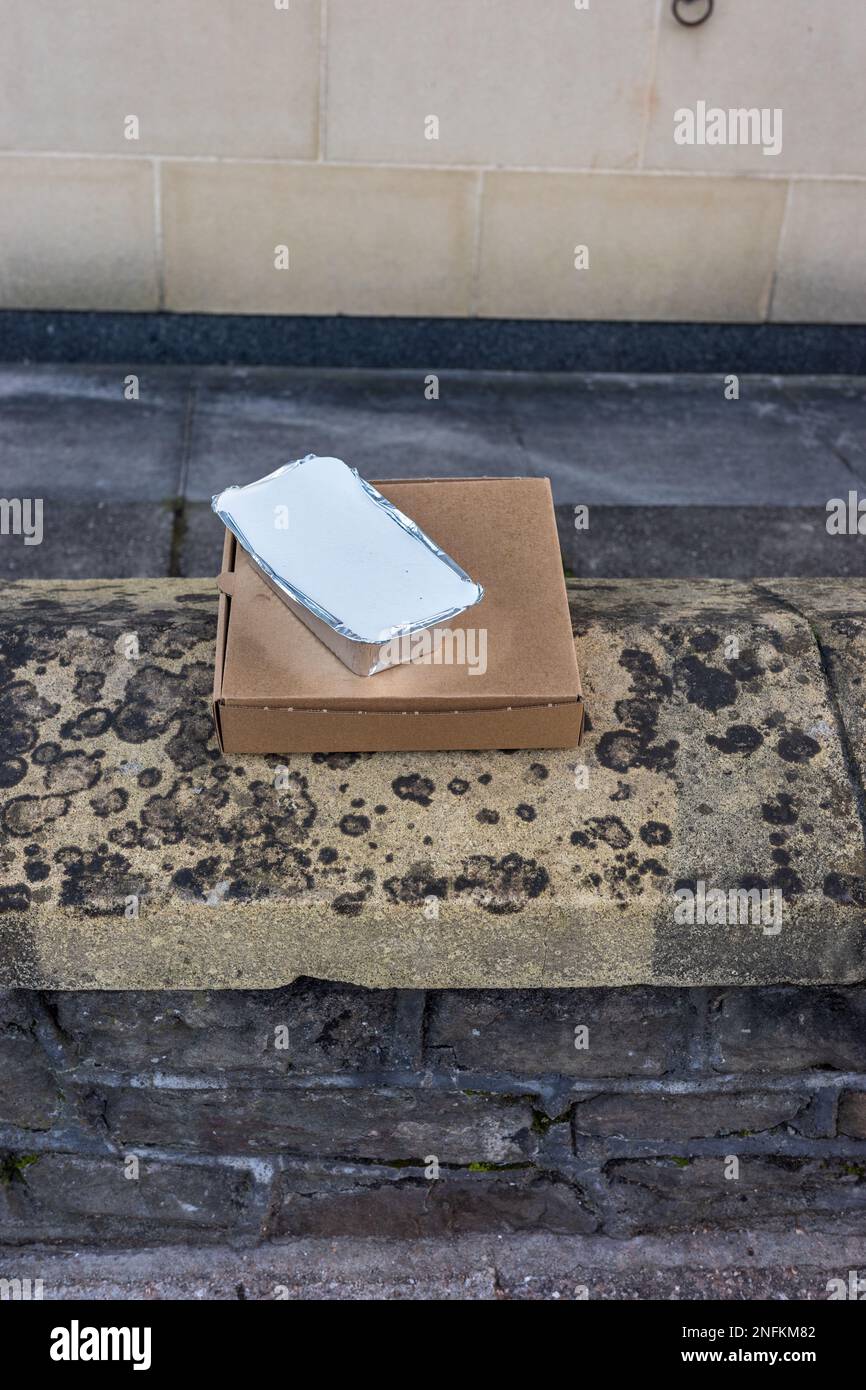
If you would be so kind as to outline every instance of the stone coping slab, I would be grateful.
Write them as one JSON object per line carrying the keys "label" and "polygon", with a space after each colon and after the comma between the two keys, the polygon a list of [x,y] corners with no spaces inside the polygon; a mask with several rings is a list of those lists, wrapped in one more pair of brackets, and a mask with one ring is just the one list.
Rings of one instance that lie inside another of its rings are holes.
{"label": "stone coping slab", "polygon": [[[6,588],[0,624],[0,985],[56,989],[263,988],[306,975],[380,987],[544,987],[653,984],[851,983],[863,979],[866,930],[863,772],[866,581],[571,581],[568,589],[589,720],[583,747],[561,752],[330,754],[222,758],[208,713],[217,602],[212,580],[17,582]],[[677,924],[675,891],[700,885],[723,890],[758,888],[781,894],[781,925],[744,922]]]}

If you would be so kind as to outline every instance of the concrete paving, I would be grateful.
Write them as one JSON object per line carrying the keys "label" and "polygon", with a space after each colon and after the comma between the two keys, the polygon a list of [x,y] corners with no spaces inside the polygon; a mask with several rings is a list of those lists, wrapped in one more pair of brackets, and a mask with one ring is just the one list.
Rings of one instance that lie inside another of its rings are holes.
{"label": "concrete paving", "polygon": [[41,1280],[44,1299],[304,1300],[595,1301],[618,1300],[824,1300],[850,1286],[850,1271],[860,1278],[866,1263],[866,1242],[862,1237],[795,1232],[785,1235],[749,1233],[613,1240],[602,1237],[535,1235],[466,1236],[450,1239],[384,1240],[357,1238],[291,1240],[242,1250],[225,1246],[92,1252],[26,1248],[0,1253],[0,1279]]}
{"label": "concrete paving", "polygon": [[[866,574],[863,538],[827,536],[825,503],[854,489],[866,497],[866,398],[862,378],[741,377],[739,400],[726,400],[724,377],[458,372],[378,371],[124,366],[0,366],[0,452],[3,496],[44,498],[45,528],[42,545],[25,546],[19,536],[0,539],[0,572],[6,577],[118,577],[214,574],[219,564],[221,528],[208,509],[211,493],[230,482],[247,482],[306,452],[336,453],[370,477],[528,474],[550,476],[558,508],[565,563],[577,577],[756,577]],[[590,506],[590,529],[574,532],[574,506]],[[138,399],[126,399],[131,375],[138,378]]]}

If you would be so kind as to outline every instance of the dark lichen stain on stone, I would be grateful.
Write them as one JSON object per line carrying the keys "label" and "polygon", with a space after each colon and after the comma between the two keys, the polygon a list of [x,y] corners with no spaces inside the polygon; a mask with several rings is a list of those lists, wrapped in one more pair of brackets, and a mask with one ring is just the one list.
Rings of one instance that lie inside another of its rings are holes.
{"label": "dark lichen stain on stone", "polygon": [[525,822],[533,822],[536,818],[536,811],[534,807],[527,803],[519,803],[515,809],[515,813],[518,818]]}
{"label": "dark lichen stain on stone", "polygon": [[698,633],[694,634],[690,637],[690,644],[694,650],[703,653],[708,653],[717,649],[720,644],[721,639],[716,633],[709,629],[706,629]]}
{"label": "dark lichen stain on stone", "polygon": [[22,795],[6,802],[2,810],[2,825],[9,835],[17,837],[24,837],[37,834],[53,821],[68,814],[70,797],[62,795],[46,795],[42,796]]}
{"label": "dark lichen stain on stone", "polygon": [[616,717],[627,729],[609,730],[601,735],[596,750],[596,755],[601,765],[619,773],[640,768],[668,775],[673,775],[678,741],[673,739],[662,745],[654,743],[661,704],[670,698],[673,688],[671,679],[659,672],[656,662],[650,654],[637,648],[627,648],[620,654],[619,663],[630,675],[633,695],[617,702],[615,708]]}
{"label": "dark lichen stain on stone", "polygon": [[72,719],[64,722],[61,726],[60,733],[63,738],[72,742],[79,741],[83,738],[100,737],[110,728],[112,721],[112,713],[106,708],[91,708],[80,713]]}
{"label": "dark lichen stain on stone", "polygon": [[454,891],[458,894],[471,894],[483,909],[495,915],[503,915],[522,911],[528,901],[538,897],[549,888],[549,876],[546,869],[533,859],[525,859],[517,853],[511,853],[498,860],[492,856],[476,855],[464,861],[462,873],[455,878]]}
{"label": "dark lichen stain on stone", "polygon": [[823,883],[823,892],[826,897],[839,904],[861,908],[866,907],[866,881],[861,877],[836,873],[830,873],[825,876]]}
{"label": "dark lichen stain on stone", "polygon": [[774,799],[762,803],[761,814],[765,822],[775,825],[789,825],[797,822],[799,813],[794,798],[786,792],[779,792]]}
{"label": "dark lichen stain on stone", "polygon": [[102,854],[96,851],[67,847],[55,852],[54,861],[62,866],[63,876],[60,893],[60,906],[72,907],[87,917],[104,917],[123,916],[127,897],[136,894],[140,887],[139,879],[132,875],[129,859],[118,853]]}
{"label": "dark lichen stain on stone", "polygon": [[454,777],[448,784],[448,789],[453,795],[460,796],[464,795],[469,788],[469,782],[464,779],[459,777]]}
{"label": "dark lichen stain on stone", "polygon": [[368,832],[370,828],[370,821],[367,816],[348,813],[340,819],[339,828],[343,834],[350,837],[358,837]]}
{"label": "dark lichen stain on stone", "polygon": [[365,901],[368,895],[365,889],[352,892],[347,892],[337,895],[331,903],[332,910],[339,915],[350,917],[358,916],[361,912]]}
{"label": "dark lichen stain on stone", "polygon": [[602,735],[597,746],[596,755],[602,766],[619,773],[640,769],[669,774],[674,770],[679,742],[673,739],[664,744],[652,744],[646,736],[626,731],[609,731]]}
{"label": "dark lichen stain on stone", "polygon": [[354,766],[364,757],[368,757],[371,755],[354,752],[324,753],[319,752],[312,755],[312,760],[314,764],[327,766],[331,770],[346,770]]}
{"label": "dark lichen stain on stone", "polygon": [[474,819],[481,824],[494,825],[498,824],[500,818],[498,812],[489,808],[481,808]]}
{"label": "dark lichen stain on stone", "polygon": [[592,817],[585,821],[585,830],[572,832],[571,843],[575,845],[594,846],[600,841],[615,849],[623,849],[632,842],[632,834],[619,817],[611,815],[606,817]]}
{"label": "dark lichen stain on stone", "polygon": [[672,840],[672,833],[668,825],[662,822],[651,820],[642,825],[639,830],[640,839],[649,847],[667,846]]}
{"label": "dark lichen stain on stone", "polygon": [[115,787],[101,795],[91,798],[90,803],[95,815],[100,818],[105,818],[120,813],[126,808],[129,798],[128,790],[121,787]]}
{"label": "dark lichen stain on stone", "polygon": [[431,864],[414,865],[407,874],[390,878],[383,883],[383,888],[390,902],[419,906],[424,904],[428,898],[446,899],[448,890],[447,878],[435,875]]}
{"label": "dark lichen stain on stone", "polygon": [[820,744],[813,738],[801,730],[793,730],[783,735],[779,740],[777,748],[780,757],[787,762],[796,763],[803,763],[808,761],[820,752]]}
{"label": "dark lichen stain on stone", "polygon": [[722,753],[728,755],[740,754],[747,756],[756,751],[763,742],[763,735],[751,725],[739,724],[730,725],[725,735],[721,736],[710,734],[705,735],[707,744],[718,749]]}
{"label": "dark lichen stain on stone", "polygon": [[400,800],[412,802],[425,807],[430,805],[435,786],[431,779],[418,773],[415,773],[398,777],[392,781],[392,790]]}
{"label": "dark lichen stain on stone", "polygon": [[0,913],[25,911],[29,908],[31,900],[31,891],[27,884],[20,883],[5,885],[0,885]]}
{"label": "dark lichen stain on stone", "polygon": [[664,877],[668,876],[668,871],[656,858],[647,858],[639,864],[639,874],[651,873],[655,877]]}
{"label": "dark lichen stain on stone", "polygon": [[27,771],[27,764],[24,758],[7,758],[0,765],[0,789],[9,789],[22,781]]}
{"label": "dark lichen stain on stone", "polygon": [[688,655],[679,659],[674,664],[675,680],[684,686],[687,701],[714,714],[721,709],[735,704],[737,696],[737,685],[735,677],[729,672],[709,665],[695,656]]}

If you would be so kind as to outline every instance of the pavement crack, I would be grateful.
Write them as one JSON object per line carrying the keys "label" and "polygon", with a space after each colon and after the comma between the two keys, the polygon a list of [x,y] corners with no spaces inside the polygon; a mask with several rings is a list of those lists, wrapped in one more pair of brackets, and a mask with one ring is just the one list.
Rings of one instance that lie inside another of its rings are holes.
{"label": "pavement crack", "polygon": [[827,432],[810,419],[808,408],[803,403],[791,390],[789,386],[783,385],[782,392],[808,430],[811,423],[814,433],[814,438],[828,449],[833,455],[850,473],[854,481],[860,486],[866,486],[866,478],[858,472],[857,468],[835,441]]}
{"label": "pavement crack", "polygon": [[172,528],[169,554],[168,577],[174,578],[182,577],[183,551],[188,527],[187,506],[187,490],[192,438],[197,399],[197,386],[191,385],[188,392],[183,426],[180,463],[175,497],[169,503],[172,513]]}

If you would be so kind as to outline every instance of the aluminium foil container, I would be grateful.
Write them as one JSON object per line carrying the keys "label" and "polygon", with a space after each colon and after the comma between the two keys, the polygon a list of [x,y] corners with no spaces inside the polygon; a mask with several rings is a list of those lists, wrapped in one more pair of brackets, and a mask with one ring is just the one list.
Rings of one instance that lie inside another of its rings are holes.
{"label": "aluminium foil container", "polygon": [[437,629],[482,600],[484,591],[429,536],[342,460],[310,454],[247,486],[231,486],[212,498],[212,507],[258,568],[266,582],[300,620],[356,675],[369,676],[411,658],[412,635],[430,629],[433,650],[437,642]]}

